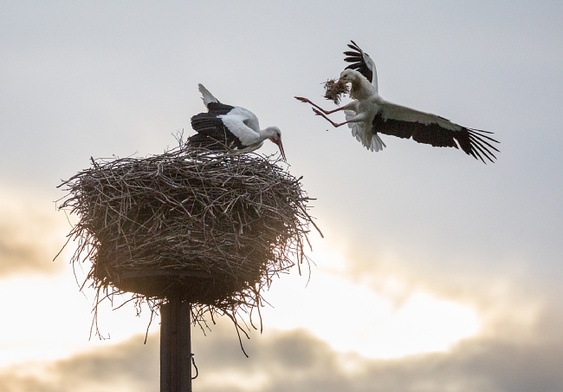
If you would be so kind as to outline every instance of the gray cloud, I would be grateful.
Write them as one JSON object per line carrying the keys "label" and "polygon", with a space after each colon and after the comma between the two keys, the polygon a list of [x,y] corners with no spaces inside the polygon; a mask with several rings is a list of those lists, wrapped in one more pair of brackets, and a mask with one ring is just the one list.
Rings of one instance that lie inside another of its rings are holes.
{"label": "gray cloud", "polygon": [[104,390],[128,390],[142,392],[150,392],[158,390],[159,381],[158,354],[158,339],[152,338],[145,346],[143,342],[144,336],[138,336],[128,341],[89,352],[82,353],[67,359],[47,364],[44,369],[45,376],[26,373],[25,369],[30,365],[24,365],[20,368],[11,368],[0,373],[0,392],[58,392]]}
{"label": "gray cloud", "polygon": [[[237,371],[250,378],[254,372],[265,372],[268,376],[268,382],[259,390],[269,392],[287,391],[350,391],[354,392],[373,391],[389,392],[442,391],[520,392],[531,391],[563,391],[563,378],[559,369],[563,356],[559,349],[563,336],[560,332],[536,341],[506,337],[491,339],[478,339],[465,342],[449,353],[425,355],[390,361],[374,360],[351,361],[346,367],[346,358],[330,349],[325,343],[301,331],[294,331],[289,333],[279,334],[261,340],[259,350],[247,363],[234,355],[229,358],[230,363],[237,364]],[[226,341],[214,341],[199,355],[202,369],[216,369],[213,358],[221,356],[221,349],[227,345]],[[215,387],[198,389],[202,391],[220,390]],[[224,390],[232,390],[229,385]],[[218,367],[219,372],[225,368]]]}
{"label": "gray cloud", "polygon": [[[205,337],[195,330],[193,351],[200,374],[194,382],[194,389],[203,392],[244,391],[259,390],[265,392],[293,391],[298,392],[312,391],[387,392],[451,391],[466,392],[528,392],[532,391],[555,392],[563,390],[563,376],[560,371],[563,355],[560,349],[563,339],[563,318],[547,311],[538,321],[532,337],[502,336],[467,340],[448,353],[422,355],[393,360],[371,360],[337,353],[326,343],[301,330],[285,332],[267,331],[262,335],[253,334],[252,339],[244,344],[251,357],[245,358],[240,349],[234,331],[226,327],[217,327]],[[143,337],[138,336],[128,341],[52,363],[47,366],[49,377],[45,379],[9,369],[0,374],[0,384],[5,392],[57,392],[118,389],[144,392],[159,390],[158,336],[150,335],[147,346],[142,344]],[[233,373],[239,381],[231,381]]]}

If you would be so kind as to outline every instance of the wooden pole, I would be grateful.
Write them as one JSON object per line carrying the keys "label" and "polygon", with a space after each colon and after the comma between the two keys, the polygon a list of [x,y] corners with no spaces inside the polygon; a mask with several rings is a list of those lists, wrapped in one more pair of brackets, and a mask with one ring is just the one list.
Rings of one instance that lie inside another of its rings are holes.
{"label": "wooden pole", "polygon": [[161,306],[161,326],[160,349],[160,392],[192,392],[191,383],[191,328],[190,321],[191,307],[190,303],[186,301],[182,301],[178,295],[174,294],[168,297],[168,302]]}

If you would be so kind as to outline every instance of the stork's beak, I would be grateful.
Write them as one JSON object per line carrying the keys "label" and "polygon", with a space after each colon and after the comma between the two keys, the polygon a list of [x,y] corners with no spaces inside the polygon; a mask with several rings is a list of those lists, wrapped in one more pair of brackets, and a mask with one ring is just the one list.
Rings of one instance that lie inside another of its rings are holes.
{"label": "stork's beak", "polygon": [[286,161],[286,158],[283,146],[281,139],[278,139],[274,140],[274,142],[279,148],[281,155],[284,161]]}

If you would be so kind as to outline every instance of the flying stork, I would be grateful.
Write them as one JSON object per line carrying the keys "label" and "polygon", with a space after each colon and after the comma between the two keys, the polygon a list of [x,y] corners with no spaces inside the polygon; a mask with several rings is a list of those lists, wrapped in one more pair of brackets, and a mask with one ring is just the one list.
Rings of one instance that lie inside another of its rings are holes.
{"label": "flying stork", "polygon": [[253,151],[261,147],[264,140],[268,139],[277,145],[284,160],[286,159],[281,138],[281,132],[278,127],[272,126],[260,130],[259,121],[255,114],[245,108],[223,104],[208,91],[202,84],[198,84],[198,88],[202,95],[202,99],[209,112],[194,115],[191,119],[192,128],[198,133],[187,139],[188,145],[202,147],[217,150],[231,150],[243,153]]}
{"label": "flying stork", "polygon": [[[353,136],[367,148],[372,151],[380,151],[386,146],[378,134],[386,134],[413,140],[420,143],[429,144],[435,147],[449,147],[460,148],[467,154],[486,163],[486,159],[493,163],[495,158],[494,151],[500,151],[493,145],[500,142],[489,136],[493,132],[464,127],[440,116],[412,109],[386,101],[378,94],[377,75],[375,64],[369,55],[363,50],[353,41],[347,46],[352,50],[344,52],[346,62],[350,63],[340,75],[339,83],[351,83],[350,96],[353,100],[349,103],[333,110],[326,110],[304,97],[294,97],[300,101],[311,104],[314,112],[327,120],[336,128],[348,123]],[[344,111],[346,121],[339,123],[333,121],[327,116],[338,111]]]}

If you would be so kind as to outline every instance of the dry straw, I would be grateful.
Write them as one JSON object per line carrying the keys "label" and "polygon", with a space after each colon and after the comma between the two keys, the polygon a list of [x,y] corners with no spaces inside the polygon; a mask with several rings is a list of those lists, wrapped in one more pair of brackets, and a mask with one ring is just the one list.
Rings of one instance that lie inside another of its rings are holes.
{"label": "dry straw", "polygon": [[338,80],[330,79],[324,82],[325,93],[324,97],[328,100],[332,100],[335,104],[339,104],[341,99],[342,95],[349,93],[349,89],[347,83],[339,79]]}
{"label": "dry straw", "polygon": [[59,208],[79,218],[67,237],[78,244],[71,261],[73,265],[91,260],[91,268],[84,284],[90,284],[97,292],[95,314],[99,303],[105,299],[113,300],[113,295],[131,291],[138,304],[148,303],[152,312],[170,295],[177,295],[192,303],[192,315],[199,325],[208,325],[204,315],[228,315],[240,331],[248,315],[251,326],[253,310],[259,312],[263,302],[262,293],[269,288],[273,278],[297,265],[300,272],[303,262],[309,269],[309,260],[305,253],[311,224],[316,227],[308,213],[309,198],[302,189],[300,180],[293,177],[274,160],[255,154],[240,154],[216,153],[179,146],[162,154],[144,158],[92,159],[90,168],[80,172],[59,185],[68,194],[59,201]]}

